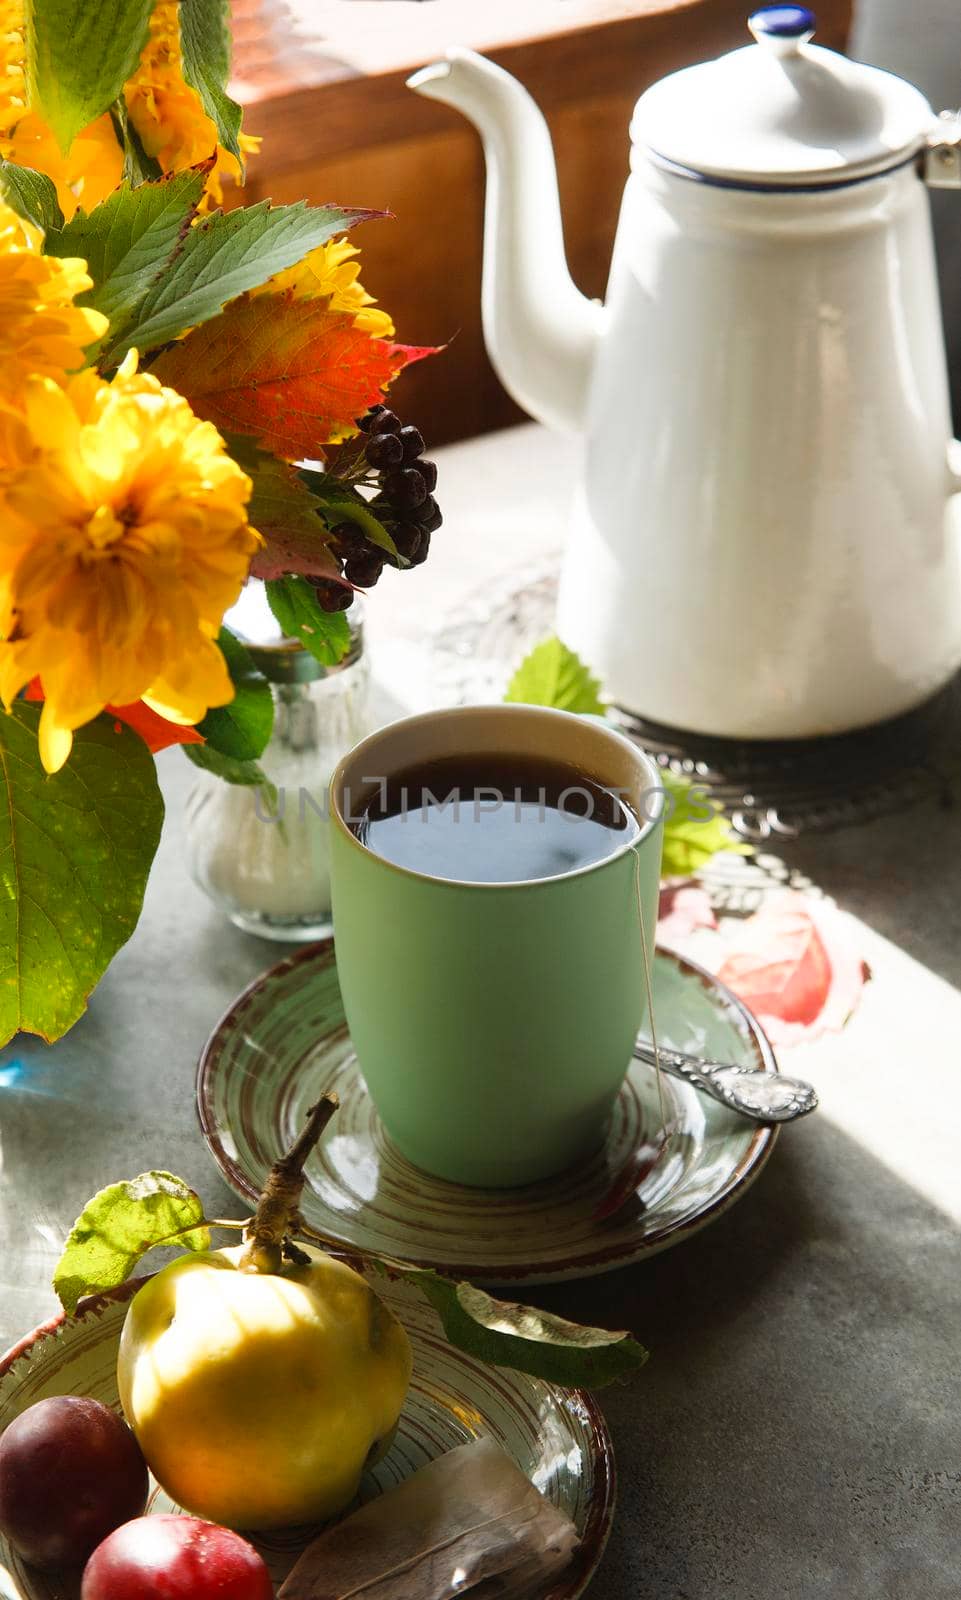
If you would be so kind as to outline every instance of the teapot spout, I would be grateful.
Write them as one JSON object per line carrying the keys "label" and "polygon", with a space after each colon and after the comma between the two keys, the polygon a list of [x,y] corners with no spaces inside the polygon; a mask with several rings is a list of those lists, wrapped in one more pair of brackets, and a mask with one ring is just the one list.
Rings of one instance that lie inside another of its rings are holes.
{"label": "teapot spout", "polygon": [[545,119],[526,90],[504,70],[469,49],[454,46],[445,59],[419,70],[407,82],[418,93],[457,108],[476,126],[482,138],[487,166],[487,182],[482,297],[484,335],[490,358],[506,389],[523,408],[543,423],[572,432],[583,426],[591,369],[604,309],[581,294],[571,279],[566,263],[553,148]]}

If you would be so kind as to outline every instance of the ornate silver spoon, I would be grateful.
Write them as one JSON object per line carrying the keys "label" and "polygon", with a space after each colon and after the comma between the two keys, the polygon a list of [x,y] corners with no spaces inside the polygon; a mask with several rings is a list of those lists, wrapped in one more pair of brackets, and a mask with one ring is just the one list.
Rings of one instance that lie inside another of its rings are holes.
{"label": "ornate silver spoon", "polygon": [[[764,1123],[789,1121],[813,1111],[819,1102],[814,1087],[802,1080],[753,1068],[708,1061],[660,1046],[658,1052],[661,1067],[748,1118]],[[656,1059],[653,1045],[638,1037],[633,1055],[651,1065],[655,1065]]]}

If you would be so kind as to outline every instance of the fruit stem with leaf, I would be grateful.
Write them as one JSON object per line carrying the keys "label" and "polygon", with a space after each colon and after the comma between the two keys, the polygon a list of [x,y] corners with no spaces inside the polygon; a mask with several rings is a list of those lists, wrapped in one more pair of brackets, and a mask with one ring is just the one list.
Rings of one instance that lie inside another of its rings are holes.
{"label": "fruit stem with leaf", "polygon": [[305,1181],[304,1165],[339,1106],[339,1096],[329,1090],[309,1111],[306,1125],[285,1155],[275,1162],[269,1174],[254,1216],[245,1229],[245,1248],[239,1263],[241,1271],[264,1273],[279,1273],[285,1253],[290,1254],[288,1234],[299,1222],[299,1205]]}

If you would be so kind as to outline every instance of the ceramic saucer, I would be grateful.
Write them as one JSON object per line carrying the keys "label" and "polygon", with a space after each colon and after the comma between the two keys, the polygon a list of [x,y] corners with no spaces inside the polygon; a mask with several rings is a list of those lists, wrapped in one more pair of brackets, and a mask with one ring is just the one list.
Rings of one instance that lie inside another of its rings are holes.
{"label": "ceramic saucer", "polygon": [[[582,1541],[569,1568],[534,1600],[575,1600],[587,1585],[603,1551],[614,1510],[614,1457],[607,1429],[596,1403],[585,1391],[562,1389],[512,1370],[486,1366],[446,1343],[436,1314],[416,1290],[378,1277],[374,1286],[404,1324],[413,1343],[414,1373],[394,1444],[385,1459],[362,1482],[360,1499],[371,1499],[444,1452],[481,1435],[491,1435],[539,1489],[575,1523]],[[88,1395],[119,1410],[116,1373],[119,1338],[129,1301],[139,1284],[135,1280],[110,1294],[85,1302],[76,1318],[56,1318],[32,1332],[0,1360],[0,1432],[24,1409],[49,1395]],[[25,1565],[0,1535],[0,1595],[3,1600],[78,1600],[79,1580],[43,1574]],[[294,1530],[253,1537],[279,1587],[314,1530]],[[150,1512],[163,1513],[178,1509],[151,1480]]]}
{"label": "ceramic saucer", "polygon": [[[606,1144],[592,1159],[548,1182],[508,1191],[467,1188],[434,1178],[411,1166],[385,1137],[360,1072],[344,1020],[331,939],[284,959],[245,990],[217,1025],[201,1057],[197,1088],[200,1122],[209,1148],[231,1188],[247,1202],[258,1197],[270,1166],[302,1127],[308,1107],[328,1088],[337,1090],[342,1107],[309,1165],[301,1211],[309,1232],[320,1239],[494,1284],[556,1282],[626,1266],[680,1241],[738,1199],[769,1156],[777,1130],[752,1124],[679,1080],[662,1078],[671,1132],[657,1162],[611,1218],[597,1223],[591,1216],[630,1165],[634,1151],[661,1128],[654,1069],[634,1061],[616,1104]],[[748,1009],[706,972],[669,951],[658,951],[654,965],[655,1011],[660,1039],[672,1048],[776,1071],[772,1049]]]}

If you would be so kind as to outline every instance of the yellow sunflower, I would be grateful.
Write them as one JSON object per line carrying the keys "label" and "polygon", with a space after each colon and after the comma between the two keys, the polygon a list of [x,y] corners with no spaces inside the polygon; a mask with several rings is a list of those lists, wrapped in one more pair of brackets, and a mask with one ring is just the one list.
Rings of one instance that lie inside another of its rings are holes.
{"label": "yellow sunflower", "polygon": [[126,705],[141,699],[163,716],[186,725],[198,722],[210,706],[227,703],[235,693],[215,639],[224,612],[237,598],[259,538],[246,519],[251,482],[229,457],[216,427],[197,418],[185,399],[150,376],[138,374],[133,353],[110,384],[88,370],[69,379],[63,389],[46,377],[28,381],[23,420],[8,415],[0,434],[9,462],[0,473],[0,696],[8,706],[25,685],[39,675],[45,696],[40,725],[40,754],[47,771],[58,771],[70,753],[73,731],[110,705]]}
{"label": "yellow sunflower", "polygon": [[47,257],[40,253],[40,232],[21,220],[8,206],[0,203],[0,407],[21,408],[27,379],[34,374],[62,382],[65,373],[83,366],[85,347],[100,338],[108,327],[107,318],[97,311],[74,306],[72,299],[92,286],[83,259]]}
{"label": "yellow sunflower", "polygon": [[44,120],[28,107],[24,68],[26,56],[24,6],[23,0],[0,0],[0,156],[44,173],[54,182],[63,215],[69,220],[81,202],[88,211],[105,199],[122,180],[123,158],[109,115],[105,113],[78,134],[67,155],[62,154],[57,140]]}
{"label": "yellow sunflower", "polygon": [[[123,90],[129,117],[147,153],[156,159],[164,171],[181,171],[216,154],[215,166],[208,181],[208,198],[221,204],[223,176],[240,179],[240,165],[232,154],[218,145],[217,129],[204,110],[200,97],[184,78],[180,38],[179,7],[175,0],[158,0],[150,19],[150,35],[138,66]],[[241,133],[240,144],[245,153],[254,153],[259,147],[259,139]]]}
{"label": "yellow sunflower", "polygon": [[274,293],[290,290],[295,298],[330,297],[331,311],[351,313],[354,318],[354,326],[366,332],[373,338],[391,339],[396,331],[389,313],[375,307],[376,303],[359,282],[360,263],[355,259],[361,252],[346,239],[336,239],[314,249],[298,264],[274,276],[253,294]]}

